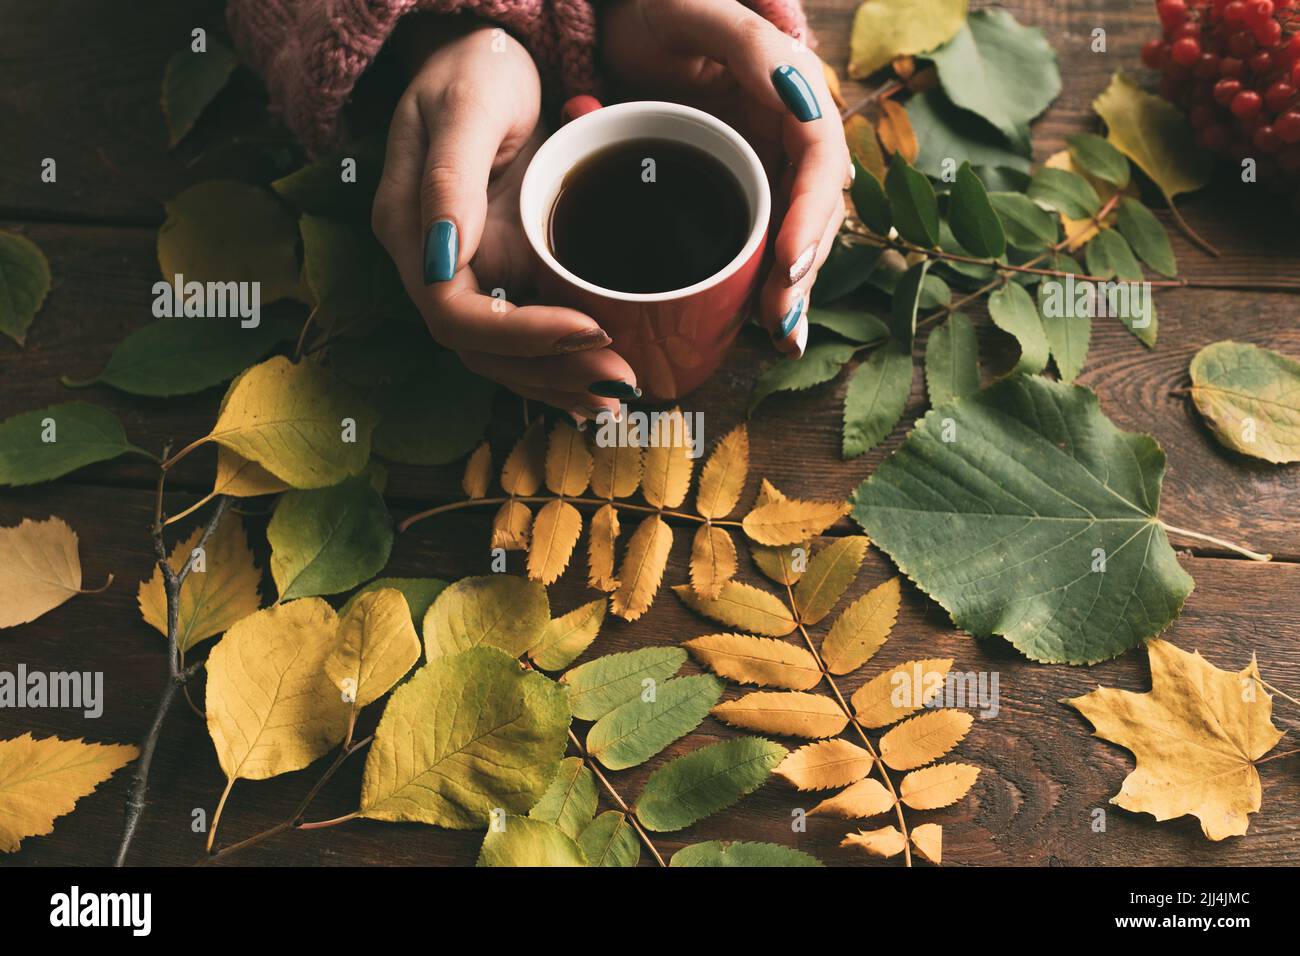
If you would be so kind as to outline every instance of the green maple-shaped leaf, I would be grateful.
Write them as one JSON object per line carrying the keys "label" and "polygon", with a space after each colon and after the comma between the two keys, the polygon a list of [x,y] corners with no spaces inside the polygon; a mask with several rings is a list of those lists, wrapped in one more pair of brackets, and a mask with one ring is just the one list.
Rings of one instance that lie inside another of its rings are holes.
{"label": "green maple-shaped leaf", "polygon": [[1113,657],[1161,632],[1175,619],[1194,583],[1178,563],[1157,515],[1166,456],[1152,437],[1121,431],[1103,415],[1091,390],[1021,375],[926,415],[900,448],[855,494],[854,516],[899,568],[946,609],[957,626],[977,636],[1001,634],[1034,661],[1089,664]]}

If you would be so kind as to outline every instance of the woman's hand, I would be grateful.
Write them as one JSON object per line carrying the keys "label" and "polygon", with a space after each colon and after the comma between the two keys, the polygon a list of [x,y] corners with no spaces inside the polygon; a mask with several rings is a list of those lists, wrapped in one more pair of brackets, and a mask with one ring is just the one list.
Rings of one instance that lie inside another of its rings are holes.
{"label": "woman's hand", "polygon": [[817,56],[736,0],[615,0],[602,11],[601,52],[604,66],[623,94],[679,101],[702,108],[731,124],[753,144],[777,186],[777,207],[785,200],[785,214],[774,242],[774,262],[759,299],[759,318],[780,351],[801,356],[807,337],[806,296],[831,249],[844,213],[842,191],[852,170],[847,145]]}
{"label": "woman's hand", "polygon": [[396,263],[407,292],[420,310],[435,341],[456,351],[468,368],[523,395],[588,418],[637,395],[635,375],[624,360],[607,347],[611,340],[593,319],[573,309],[535,305],[519,307],[511,303],[530,288],[531,257],[518,218],[518,194],[525,167],[544,135],[538,128],[541,83],[530,55],[520,43],[498,28],[444,17],[421,18],[401,44],[413,77],[394,114],[389,133],[384,169],[371,216],[374,232]]}

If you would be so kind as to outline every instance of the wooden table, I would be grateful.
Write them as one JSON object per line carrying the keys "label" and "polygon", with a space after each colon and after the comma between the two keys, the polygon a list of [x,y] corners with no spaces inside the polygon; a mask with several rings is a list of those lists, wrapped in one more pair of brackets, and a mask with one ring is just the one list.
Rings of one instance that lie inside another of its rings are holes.
{"label": "wooden table", "polygon": [[[239,77],[188,143],[168,155],[157,96],[164,62],[197,25],[219,25],[220,3],[159,0],[133,5],[134,16],[70,0],[0,1],[0,225],[36,240],[51,259],[55,285],[22,350],[0,339],[0,418],[71,398],[57,377],[90,375],[125,334],[149,322],[160,201],[194,180],[216,176],[270,177],[265,155],[252,146],[222,147],[231,132],[261,125],[261,94],[253,80]],[[953,864],[1274,864],[1300,861],[1300,782],[1293,759],[1263,766],[1264,803],[1245,837],[1211,845],[1191,817],[1164,824],[1110,807],[1104,833],[1091,825],[1134,762],[1126,751],[1092,738],[1086,721],[1058,701],[1102,684],[1146,690],[1149,675],[1141,652],[1090,669],[1029,665],[1000,640],[978,641],[956,631],[937,606],[908,586],[895,634],[867,673],[910,658],[952,656],[960,669],[998,671],[1002,698],[997,718],[978,721],[957,755],[984,768],[972,795],[958,805],[923,817],[946,825],[945,859]],[[1167,637],[1225,667],[1240,668],[1256,652],[1267,680],[1300,691],[1300,471],[1244,461],[1221,450],[1178,389],[1196,349],[1229,336],[1300,355],[1297,299],[1284,293],[1163,291],[1159,348],[1149,352],[1117,323],[1098,322],[1083,382],[1099,393],[1105,411],[1123,428],[1151,432],[1169,453],[1162,514],[1172,524],[1205,530],[1278,555],[1272,564],[1253,563],[1209,548],[1179,552],[1197,587]],[[0,739],[24,732],[127,742],[142,739],[166,673],[162,640],[138,616],[134,590],[153,571],[148,532],[156,474],[147,462],[125,459],[85,469],[55,483],[0,494],[0,524],[59,514],[79,533],[87,585],[116,576],[106,593],[76,598],[37,621],[0,634],[0,667],[104,671],[106,708],[97,722],[60,710],[0,711]],[[1156,30],[1152,5],[1121,0],[1025,2],[1007,4],[1022,21],[1042,27],[1060,55],[1066,91],[1034,130],[1039,160],[1060,148],[1066,132],[1095,127],[1089,104],[1118,66],[1139,72],[1138,47]],[[868,456],[845,463],[838,455],[840,384],[769,401],[751,423],[751,497],[759,475],[802,497],[843,498],[899,445],[904,427]],[[154,764],[148,806],[131,861],[142,864],[187,864],[200,857],[204,836],[190,831],[194,808],[213,808],[223,782],[203,723],[182,706],[174,710]],[[1299,251],[1293,225],[1250,189],[1224,181],[1185,202],[1185,214],[1225,253],[1215,261],[1174,239],[1185,273],[1206,277],[1294,275]],[[472,864],[482,834],[361,821],[323,831],[282,835],[235,858],[246,864]],[[837,847],[846,823],[814,816],[804,834],[791,833],[791,810],[812,803],[775,779],[730,811],[657,841],[666,855],[687,843],[714,838],[768,840],[802,848],[835,865],[865,862],[859,854]],[[4,864],[78,864],[111,862],[119,836],[129,773],[118,773],[45,837],[30,839]],[[462,513],[426,523],[399,538],[388,574],[454,577],[487,571],[488,513]],[[201,435],[214,416],[220,390],[169,401],[145,401],[100,388],[76,396],[105,405],[121,417],[133,442],[154,450]],[[710,442],[741,420],[753,376],[771,357],[761,334],[746,332],[724,369],[685,404],[703,412]],[[322,768],[318,766],[268,782],[238,784],[223,823],[223,843],[283,820]],[[714,630],[665,592],[644,619],[633,625],[611,619],[595,646],[599,653],[669,642]],[[388,499],[397,517],[459,496],[459,465],[440,469],[392,468]],[[824,58],[842,69],[854,0],[809,0]],[[193,454],[169,479],[166,507],[175,513],[209,488],[214,456]],[[667,758],[734,732],[710,718],[698,732],[643,767],[611,776],[629,798]],[[323,819],[355,809],[362,761],[356,758],[322,793],[312,814]],[[503,395],[490,433],[498,462],[518,431],[519,404]],[[552,589],[552,606],[563,611],[591,598],[578,567]],[[1005,369],[1006,341],[981,321],[985,365]],[[854,595],[894,573],[885,557],[871,553]],[[686,581],[687,535],[679,533],[666,581]],[[40,161],[58,159],[57,184],[39,182]],[[906,424],[925,405],[918,372]],[[1108,31],[1108,53],[1088,49],[1096,26]],[[1279,724],[1300,728],[1300,714],[1283,704]],[[259,538],[266,519],[249,517],[247,527]],[[742,558],[742,577],[756,579],[756,571]]]}

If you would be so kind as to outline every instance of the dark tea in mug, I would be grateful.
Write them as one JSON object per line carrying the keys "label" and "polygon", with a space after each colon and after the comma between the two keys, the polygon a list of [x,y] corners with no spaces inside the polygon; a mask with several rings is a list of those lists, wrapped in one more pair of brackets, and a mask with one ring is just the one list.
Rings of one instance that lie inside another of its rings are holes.
{"label": "dark tea in mug", "polygon": [[593,153],[567,173],[556,197],[549,220],[547,241],[553,255],[568,271],[599,287],[625,293],[659,293],[687,288],[720,272],[741,252],[751,228],[750,214],[739,181],[721,161],[693,145],[667,139],[632,139]]}

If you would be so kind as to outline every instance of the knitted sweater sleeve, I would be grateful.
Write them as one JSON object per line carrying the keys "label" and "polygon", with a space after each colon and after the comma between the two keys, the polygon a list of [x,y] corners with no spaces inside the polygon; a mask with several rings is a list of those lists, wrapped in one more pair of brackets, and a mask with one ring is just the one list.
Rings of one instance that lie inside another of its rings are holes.
{"label": "knitted sweater sleeve", "polygon": [[[598,89],[595,59],[598,0],[228,0],[227,18],[236,47],[267,84],[272,105],[288,126],[311,150],[322,150],[336,144],[343,135],[341,115],[358,80],[378,54],[403,16],[417,12],[472,14],[502,25],[529,47],[545,79],[567,96]],[[745,4],[794,37],[806,37],[807,25],[799,0],[744,0]]]}

